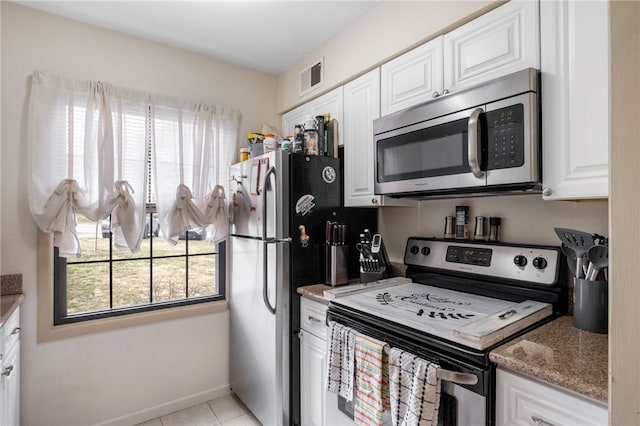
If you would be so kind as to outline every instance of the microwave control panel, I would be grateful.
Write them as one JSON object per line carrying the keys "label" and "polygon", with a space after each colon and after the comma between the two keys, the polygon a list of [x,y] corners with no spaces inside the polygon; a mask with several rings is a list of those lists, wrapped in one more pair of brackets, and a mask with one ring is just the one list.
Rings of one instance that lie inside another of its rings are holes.
{"label": "microwave control panel", "polygon": [[486,114],[488,132],[487,136],[488,140],[487,165],[488,170],[492,170],[519,167],[523,165],[525,160],[524,145],[524,106],[521,104],[515,104],[501,109],[489,111]]}

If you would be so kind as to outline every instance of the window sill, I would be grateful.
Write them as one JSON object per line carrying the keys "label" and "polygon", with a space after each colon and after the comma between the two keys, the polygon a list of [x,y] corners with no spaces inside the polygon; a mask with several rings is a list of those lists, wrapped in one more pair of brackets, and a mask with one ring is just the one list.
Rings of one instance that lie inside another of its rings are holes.
{"label": "window sill", "polygon": [[52,238],[50,234],[38,231],[38,269],[37,278],[38,318],[37,343],[79,336],[137,326],[227,311],[228,307],[228,301],[224,300],[168,308],[107,318],[53,326],[53,317],[53,261]]}

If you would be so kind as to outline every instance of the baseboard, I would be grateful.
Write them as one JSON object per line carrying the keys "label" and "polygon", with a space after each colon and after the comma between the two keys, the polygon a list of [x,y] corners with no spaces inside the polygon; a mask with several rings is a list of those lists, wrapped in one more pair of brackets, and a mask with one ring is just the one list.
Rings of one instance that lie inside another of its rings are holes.
{"label": "baseboard", "polygon": [[216,399],[231,393],[229,385],[218,388],[209,390],[191,395],[141,410],[113,419],[106,420],[98,423],[94,426],[129,426],[134,425],[172,413],[179,410],[187,408]]}

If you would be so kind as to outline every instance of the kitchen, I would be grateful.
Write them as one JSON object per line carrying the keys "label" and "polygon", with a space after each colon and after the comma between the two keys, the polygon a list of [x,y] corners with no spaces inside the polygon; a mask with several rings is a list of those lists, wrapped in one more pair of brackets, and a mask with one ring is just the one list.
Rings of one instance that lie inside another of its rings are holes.
{"label": "kitchen", "polygon": [[[22,273],[25,298],[22,307],[22,400],[23,424],[96,424],[170,402],[213,395],[228,386],[229,353],[217,343],[228,341],[228,316],[220,312],[46,341],[37,337],[39,312],[46,308],[38,305],[36,228],[29,217],[24,183],[27,178],[19,164],[27,157],[24,143],[26,78],[37,69],[46,69],[78,79],[97,78],[128,86],[195,99],[203,97],[235,106],[240,98],[244,124],[280,123],[280,115],[315,95],[299,100],[296,87],[299,70],[322,55],[326,60],[325,88],[333,87],[398,54],[492,6],[490,2],[409,4],[412,13],[384,4],[279,77],[215,61],[194,54],[40,12],[5,1],[2,5],[3,124],[2,165],[2,274]],[[628,50],[612,49],[610,200],[544,201],[538,196],[521,196],[464,199],[475,215],[503,216],[502,240],[558,245],[552,226],[561,225],[611,236],[612,260],[610,303],[617,308],[610,310],[610,375],[615,378],[609,389],[611,424],[634,424],[637,385],[634,350],[627,341],[637,342],[637,326],[632,316],[638,296],[634,287],[621,284],[631,281],[638,268],[631,258],[630,236],[638,235],[638,219],[634,213],[638,195],[634,162],[638,130],[629,128],[637,115],[636,96],[627,96],[630,90],[637,90],[637,69],[626,71],[638,55],[637,12],[633,5],[612,3],[611,8],[611,44]],[[392,207],[379,209],[379,230],[385,238],[392,260],[401,261],[407,236],[441,234],[443,217],[450,215],[458,200],[422,201],[413,207]],[[211,82],[213,76],[220,81],[243,81],[223,88]],[[120,374],[101,368],[107,363]],[[369,42],[381,47],[370,50]],[[190,82],[180,80],[188,74]]]}

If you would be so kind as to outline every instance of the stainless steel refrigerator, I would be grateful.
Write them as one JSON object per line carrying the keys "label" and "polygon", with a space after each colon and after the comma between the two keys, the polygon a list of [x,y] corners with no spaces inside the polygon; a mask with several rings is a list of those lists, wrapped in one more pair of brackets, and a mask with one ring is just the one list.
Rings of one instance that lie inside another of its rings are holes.
{"label": "stainless steel refrigerator", "polygon": [[276,151],[233,165],[230,169],[230,218],[231,222],[230,251],[230,378],[232,390],[264,425],[299,425],[300,412],[299,387],[299,297],[296,292],[298,286],[322,283],[324,279],[324,254],[326,221],[337,221],[347,225],[347,245],[351,245],[349,264],[350,276],[357,277],[357,253],[355,246],[361,228],[376,229],[377,215],[375,209],[355,209],[341,208],[342,186],[340,161],[331,157],[313,156]]}

